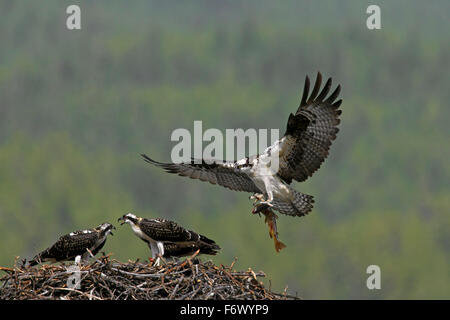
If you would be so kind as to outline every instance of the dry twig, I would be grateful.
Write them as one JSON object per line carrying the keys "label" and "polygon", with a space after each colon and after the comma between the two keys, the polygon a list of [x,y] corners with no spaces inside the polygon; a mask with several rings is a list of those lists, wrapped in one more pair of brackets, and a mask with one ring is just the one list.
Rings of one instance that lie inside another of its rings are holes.
{"label": "dry twig", "polygon": [[74,300],[78,299],[93,300],[106,300],[129,299],[147,300],[152,299],[193,299],[197,300],[212,299],[239,299],[243,300],[264,299],[298,299],[285,293],[281,294],[274,293],[266,289],[263,284],[257,277],[265,277],[264,272],[244,271],[236,271],[232,270],[234,262],[229,266],[217,266],[210,262],[201,262],[194,256],[182,262],[174,262],[161,266],[137,262],[122,263],[112,259],[108,256],[103,256],[88,265],[80,267],[79,275],[81,280],[78,288],[67,287],[68,278],[73,275],[73,271],[68,270],[70,265],[44,265],[32,268],[15,267],[11,268],[0,267],[0,271],[7,273],[0,278],[0,299],[57,299]]}

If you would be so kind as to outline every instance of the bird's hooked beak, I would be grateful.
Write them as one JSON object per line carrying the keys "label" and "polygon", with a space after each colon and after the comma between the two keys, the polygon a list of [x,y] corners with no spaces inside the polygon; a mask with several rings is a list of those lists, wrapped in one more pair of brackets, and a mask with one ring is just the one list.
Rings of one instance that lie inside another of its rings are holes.
{"label": "bird's hooked beak", "polygon": [[113,229],[116,230],[115,226],[111,225],[110,234],[111,235],[113,236],[114,235],[112,231]]}
{"label": "bird's hooked beak", "polygon": [[119,224],[122,225],[125,223],[126,223],[125,215],[123,216],[118,218],[117,222],[118,220],[118,222],[123,221]]}

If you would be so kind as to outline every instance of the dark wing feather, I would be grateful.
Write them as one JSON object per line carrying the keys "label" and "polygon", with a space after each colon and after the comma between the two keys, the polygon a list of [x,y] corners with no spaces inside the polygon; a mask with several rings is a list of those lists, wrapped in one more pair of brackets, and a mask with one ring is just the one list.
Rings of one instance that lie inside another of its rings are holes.
{"label": "dark wing feather", "polygon": [[153,164],[164,169],[168,172],[200,180],[209,182],[212,184],[216,184],[237,191],[243,191],[255,193],[256,192],[261,192],[255,185],[253,181],[244,173],[240,170],[240,166],[235,162],[222,163],[218,162],[214,162],[208,163],[204,161],[197,163],[193,160],[189,163],[182,163],[178,164],[172,163],[161,163],[153,160],[143,153],[142,156],[146,162]]}
{"label": "dark wing feather", "polygon": [[74,258],[78,255],[81,255],[87,252],[86,249],[92,247],[98,239],[99,235],[97,232],[93,231],[89,233],[83,233],[83,231],[77,231],[72,233],[73,235],[68,234],[60,237],[56,243],[47,249],[42,252],[38,255],[39,259],[43,261],[50,259],[58,261],[70,260]]}
{"label": "dark wing feather", "polygon": [[143,232],[151,238],[156,241],[162,241],[179,242],[194,241],[200,237],[197,233],[187,230],[176,223],[175,222],[163,219],[143,219],[139,222],[139,226]]}
{"label": "dark wing feather", "polygon": [[310,95],[309,94],[310,83],[308,77],[306,77],[303,94],[298,111],[294,114],[290,114],[285,135],[281,140],[279,169],[278,173],[281,178],[288,183],[291,183],[293,179],[301,182],[305,180],[318,170],[328,155],[329,149],[339,130],[337,126],[340,122],[339,117],[342,111],[338,109],[342,100],[335,101],[340,92],[340,85],[338,85],[331,95],[325,100],[330,90],[333,81],[329,78],[321,91],[320,90],[322,79],[322,75],[318,73],[314,87]]}
{"label": "dark wing feather", "polygon": [[200,241],[195,242],[173,243],[169,242],[164,244],[164,257],[180,257],[194,254],[198,250],[200,250],[199,254],[216,255],[220,247],[214,243],[215,244],[211,244]]}

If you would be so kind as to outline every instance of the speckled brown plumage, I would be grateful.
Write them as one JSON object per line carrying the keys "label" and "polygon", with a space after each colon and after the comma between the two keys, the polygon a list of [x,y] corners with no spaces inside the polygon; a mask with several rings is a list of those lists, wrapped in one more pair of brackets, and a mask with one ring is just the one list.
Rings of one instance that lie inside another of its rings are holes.
{"label": "speckled brown plumage", "polygon": [[102,249],[106,241],[107,231],[110,233],[113,226],[107,223],[105,223],[95,228],[75,231],[62,236],[51,246],[38,254],[32,259],[29,261],[29,265],[32,266],[44,262],[55,262],[71,260],[75,259],[76,256],[83,255],[87,256],[88,252],[87,249],[91,250],[92,254],[95,255]]}

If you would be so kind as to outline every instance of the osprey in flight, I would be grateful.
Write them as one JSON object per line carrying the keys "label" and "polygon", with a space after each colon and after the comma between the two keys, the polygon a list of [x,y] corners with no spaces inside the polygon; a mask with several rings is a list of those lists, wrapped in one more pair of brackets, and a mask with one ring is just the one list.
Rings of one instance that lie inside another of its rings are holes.
{"label": "osprey in flight", "polygon": [[108,223],[104,223],[95,228],[84,230],[75,231],[60,237],[57,242],[50,247],[38,254],[29,262],[29,266],[33,266],[40,263],[49,261],[50,262],[56,262],[76,259],[77,256],[81,256],[82,261],[87,261],[90,255],[87,249],[89,249],[93,255],[96,255],[104,245],[108,234],[113,235],[111,230],[116,228]]}
{"label": "osprey in flight", "polygon": [[129,213],[119,218],[118,221],[122,221],[121,226],[125,223],[130,224],[133,231],[137,236],[147,243],[152,252],[152,259],[157,258],[156,262],[157,266],[161,257],[167,258],[172,257],[179,257],[191,255],[200,249],[200,254],[216,255],[220,247],[212,240],[193,231],[188,230],[180,226],[176,222],[158,218],[154,219],[150,219],[138,217],[131,213]]}
{"label": "osprey in flight", "polygon": [[[321,90],[322,76],[318,73],[312,92],[310,94],[310,79],[306,77],[303,93],[298,109],[289,115],[287,126],[284,136],[260,154],[232,162],[202,160],[183,163],[160,163],[143,154],[144,160],[151,164],[161,167],[168,172],[220,185],[235,191],[244,191],[253,193],[252,199],[256,199],[252,213],[258,213],[270,208],[278,211],[283,214],[295,216],[303,216],[310,212],[314,204],[313,196],[304,194],[293,189],[290,185],[294,179],[300,183],[312,176],[314,172],[318,170],[328,155],[329,149],[339,130],[337,127],[340,122],[341,109],[339,110],[342,100],[335,101],[340,92],[340,85],[327,97],[332,84],[330,77]],[[272,165],[277,160],[277,166]]]}

